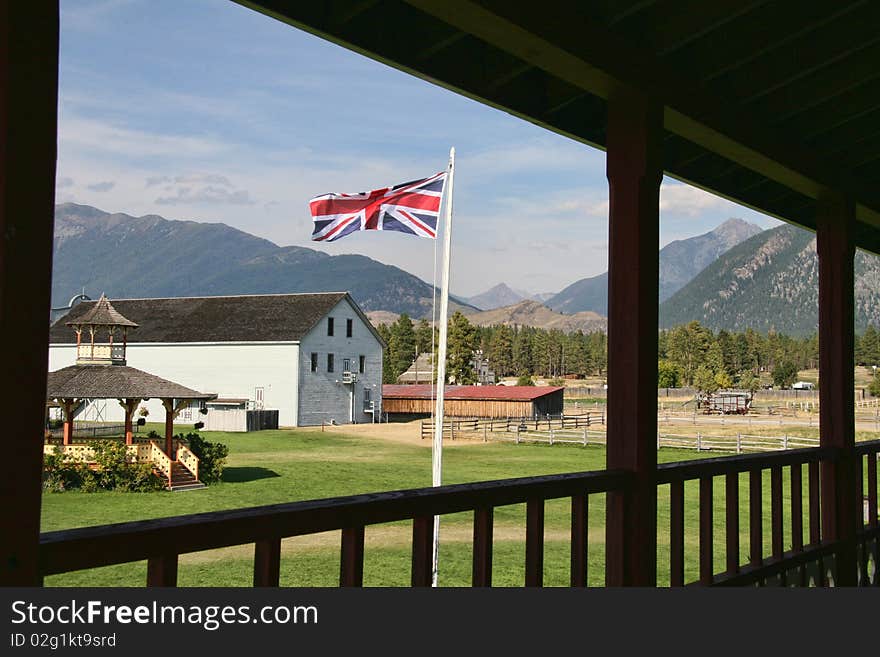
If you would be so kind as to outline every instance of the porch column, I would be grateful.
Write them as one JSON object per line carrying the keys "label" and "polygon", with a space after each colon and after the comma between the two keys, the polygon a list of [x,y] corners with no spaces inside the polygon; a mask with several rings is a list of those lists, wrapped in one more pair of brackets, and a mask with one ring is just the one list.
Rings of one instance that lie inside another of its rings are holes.
{"label": "porch column", "polygon": [[41,485],[49,323],[56,154],[59,13],[57,0],[37,2],[0,2],[0,341],[9,346],[0,362],[0,384],[17,392],[15,410],[4,419],[4,459],[15,466],[4,470],[0,496],[0,586],[32,586],[40,584],[38,570]]}
{"label": "porch column", "polygon": [[609,185],[609,243],[607,447],[606,468],[630,470],[634,475],[634,485],[631,491],[608,493],[606,513],[606,585],[611,586],[656,586],[657,509],[655,476],[657,464],[656,439],[657,424],[659,189],[662,177],[662,106],[656,101],[631,92],[623,92],[609,99],[606,166]]}
{"label": "porch column", "polygon": [[165,452],[173,461],[173,422],[176,416],[173,399],[166,398],[161,400],[165,411]]}
{"label": "porch column", "polygon": [[61,404],[63,411],[63,444],[68,445],[72,442],[73,426],[73,407],[76,405],[77,401],[72,399],[62,399]]}
{"label": "porch column", "polygon": [[837,554],[837,585],[855,585],[857,581],[855,547],[855,535],[861,515],[860,484],[855,483],[854,422],[854,245],[853,237],[854,204],[837,195],[829,195],[818,200],[817,207],[817,245],[819,268],[819,290],[820,446],[841,448],[841,457],[836,463],[821,463],[821,515],[823,540],[844,541],[843,547]]}
{"label": "porch column", "polygon": [[142,400],[140,399],[120,399],[119,402],[125,411],[125,441],[127,445],[133,445],[133,427],[132,418],[137,406]]}

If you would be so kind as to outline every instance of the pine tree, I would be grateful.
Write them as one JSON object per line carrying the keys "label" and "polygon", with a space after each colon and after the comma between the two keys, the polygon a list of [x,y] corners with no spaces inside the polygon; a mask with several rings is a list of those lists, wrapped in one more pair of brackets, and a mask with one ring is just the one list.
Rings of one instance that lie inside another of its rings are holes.
{"label": "pine tree", "polygon": [[521,327],[515,332],[513,347],[513,363],[514,373],[519,376],[530,375],[533,373],[532,353],[532,330],[528,327]]}
{"label": "pine tree", "polygon": [[510,327],[504,325],[496,327],[489,341],[488,358],[491,366],[497,376],[508,376],[514,373],[513,345],[514,341],[514,337],[513,332]]}
{"label": "pine tree", "polygon": [[416,345],[416,337],[412,322],[406,313],[399,316],[397,322],[390,327],[391,333],[390,348],[390,365],[394,375],[394,382],[398,376],[409,368],[415,359]]}
{"label": "pine tree", "polygon": [[436,330],[434,330],[426,319],[421,319],[415,331],[415,338],[416,350],[419,354],[432,352],[436,342]]}
{"label": "pine tree", "polygon": [[454,379],[456,384],[471,384],[476,383],[476,373],[472,364],[474,353],[479,345],[479,335],[476,329],[461,312],[457,311],[449,321],[447,340],[447,380]]}
{"label": "pine tree", "polygon": [[669,359],[681,369],[685,385],[694,385],[694,377],[697,369],[704,360],[711,344],[712,332],[701,326],[699,322],[693,321],[686,325],[677,327],[670,331],[668,353]]}
{"label": "pine tree", "polygon": [[390,347],[392,340],[392,336],[391,331],[386,324],[380,324],[376,327],[379,334],[385,342],[386,346],[383,350],[383,383],[395,383],[399,373],[394,373],[391,361],[391,351]]}
{"label": "pine tree", "polygon": [[880,335],[873,325],[869,324],[860,341],[861,356],[862,364],[867,366],[880,365]]}

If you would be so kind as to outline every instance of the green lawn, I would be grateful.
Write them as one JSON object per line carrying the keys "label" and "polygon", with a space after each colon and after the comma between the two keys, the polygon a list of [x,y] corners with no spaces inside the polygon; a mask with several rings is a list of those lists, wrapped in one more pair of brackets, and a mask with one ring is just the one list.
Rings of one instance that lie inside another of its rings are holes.
{"label": "green lawn", "polygon": [[[43,495],[42,531],[369,492],[427,486],[431,484],[431,452],[426,447],[361,437],[305,431],[266,431],[249,434],[204,433],[206,439],[228,443],[231,452],[223,482],[201,490],[179,493],[58,493]],[[444,484],[533,475],[604,469],[604,447],[490,444],[444,446]],[[339,533],[285,539],[283,543],[281,583],[290,586],[335,586],[339,565]],[[364,578],[367,586],[408,585],[411,532],[409,522],[367,527]],[[247,586],[251,584],[253,549],[251,545],[180,556],[179,583],[184,586]],[[524,578],[525,505],[496,508],[493,577],[494,585],[520,586]],[[470,581],[472,514],[444,516],[441,527],[441,586],[467,586]],[[569,500],[548,501],[545,516],[545,585],[568,585]],[[143,562],[47,577],[47,586],[143,586],[147,565]],[[604,578],[604,495],[590,496],[590,584],[601,585]],[[696,543],[698,532],[697,483],[686,486],[686,580],[697,578]],[[658,499],[658,583],[668,583],[668,487],[663,486]],[[724,565],[723,478],[715,481],[714,539],[716,571]],[[748,479],[740,477],[741,551],[743,560],[748,559]],[[662,449],[659,458],[664,462],[695,458],[695,452]],[[769,550],[769,473],[765,475],[765,552]],[[788,487],[786,471],[784,515],[788,524]]]}

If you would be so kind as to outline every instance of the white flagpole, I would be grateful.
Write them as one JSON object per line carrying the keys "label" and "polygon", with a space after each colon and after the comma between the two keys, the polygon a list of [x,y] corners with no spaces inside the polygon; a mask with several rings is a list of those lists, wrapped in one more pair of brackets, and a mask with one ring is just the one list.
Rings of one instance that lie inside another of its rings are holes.
{"label": "white flagpole", "polygon": [[[439,341],[436,368],[437,375],[436,390],[435,422],[432,449],[432,459],[433,487],[441,486],[442,476],[442,448],[447,340],[447,325],[451,244],[451,228],[453,200],[455,147],[450,149],[444,218],[445,223],[443,257],[441,268],[441,300],[439,318]],[[438,587],[439,529],[440,516],[435,514],[433,532],[432,573],[432,587]]]}

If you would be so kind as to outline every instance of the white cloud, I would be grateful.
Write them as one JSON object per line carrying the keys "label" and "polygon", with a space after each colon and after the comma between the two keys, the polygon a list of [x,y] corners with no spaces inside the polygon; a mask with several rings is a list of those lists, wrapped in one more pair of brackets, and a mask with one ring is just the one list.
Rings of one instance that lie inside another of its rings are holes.
{"label": "white cloud", "polygon": [[106,192],[112,190],[115,185],[114,181],[104,181],[88,185],[87,186],[88,189],[95,192]]}
{"label": "white cloud", "polygon": [[59,141],[61,150],[79,150],[92,154],[100,153],[134,158],[148,156],[183,158],[218,156],[229,149],[229,145],[220,140],[190,135],[177,135],[134,129],[88,118],[66,115],[59,125]]}
{"label": "white cloud", "polygon": [[177,187],[172,195],[155,198],[154,202],[159,205],[208,204],[251,205],[255,203],[247,190],[231,190],[213,185],[207,185],[195,189],[191,187]]}
{"label": "white cloud", "polygon": [[664,181],[660,190],[660,213],[689,216],[693,217],[698,216],[707,211],[727,207],[737,207],[732,202],[689,185]]}
{"label": "white cloud", "polygon": [[147,187],[150,187],[162,184],[166,185],[170,183],[179,184],[209,184],[229,187],[233,186],[228,177],[218,174],[196,173],[187,175],[169,176],[165,175],[148,177],[145,182]]}

